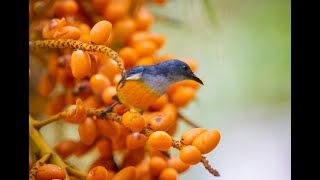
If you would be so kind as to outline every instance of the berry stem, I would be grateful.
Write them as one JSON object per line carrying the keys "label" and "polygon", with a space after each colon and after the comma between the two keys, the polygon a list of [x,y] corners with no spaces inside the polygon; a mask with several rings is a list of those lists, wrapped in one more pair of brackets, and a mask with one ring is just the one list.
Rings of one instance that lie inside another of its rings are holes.
{"label": "berry stem", "polygon": [[51,48],[68,48],[79,49],[84,51],[97,52],[102,53],[113,59],[117,64],[118,65],[123,79],[125,79],[126,75],[125,73],[125,69],[118,54],[113,50],[107,46],[90,44],[76,40],[68,39],[59,39],[55,40],[43,40],[29,41],[29,48],[32,50],[42,49]]}
{"label": "berry stem", "polygon": [[82,177],[80,178],[84,179],[86,178],[86,174],[83,172],[70,166],[69,166],[67,167],[66,168],[66,169],[69,175],[72,175],[78,177]]}
{"label": "berry stem", "polygon": [[51,116],[46,119],[40,121],[36,121],[33,123],[33,127],[38,129],[46,125],[61,119],[64,116],[65,112],[66,111],[63,111],[59,113]]}
{"label": "berry stem", "polygon": [[201,161],[205,167],[209,172],[215,176],[219,177],[220,175],[218,171],[210,166],[209,163],[209,161],[203,156],[202,155]]}
{"label": "berry stem", "polygon": [[32,168],[29,173],[29,180],[35,180],[37,179],[36,176],[37,173],[39,168],[47,162],[50,158],[52,154],[50,153],[46,153],[48,154],[45,154],[36,162],[34,164],[32,167]]}
{"label": "berry stem", "polygon": [[178,117],[182,120],[188,124],[192,127],[194,128],[198,128],[201,127],[196,124],[191,120],[184,115],[180,112],[178,112]]}

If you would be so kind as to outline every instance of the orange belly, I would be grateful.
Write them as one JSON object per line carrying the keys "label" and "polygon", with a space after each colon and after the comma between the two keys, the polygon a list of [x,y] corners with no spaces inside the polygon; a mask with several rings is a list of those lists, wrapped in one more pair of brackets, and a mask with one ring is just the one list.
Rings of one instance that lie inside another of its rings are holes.
{"label": "orange belly", "polygon": [[120,102],[132,108],[137,109],[143,110],[146,109],[160,97],[156,92],[152,90],[144,83],[140,80],[130,80],[126,81],[124,86],[120,83],[117,88],[117,96]]}

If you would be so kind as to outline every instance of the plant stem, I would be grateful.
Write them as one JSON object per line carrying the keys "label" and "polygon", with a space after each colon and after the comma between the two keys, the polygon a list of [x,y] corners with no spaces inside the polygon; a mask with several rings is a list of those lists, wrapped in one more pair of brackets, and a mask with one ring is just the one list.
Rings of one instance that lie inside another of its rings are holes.
{"label": "plant stem", "polygon": [[180,112],[178,112],[178,117],[182,120],[188,124],[192,127],[194,128],[198,128],[201,127],[196,124],[191,120],[185,116]]}
{"label": "plant stem", "polygon": [[33,123],[33,127],[38,129],[50,123],[61,119],[64,115],[64,111],[62,112],[61,112],[57,114],[51,116],[46,119],[40,121],[36,121]]}
{"label": "plant stem", "polygon": [[34,128],[34,125],[35,121],[30,115],[29,117],[29,139],[38,147],[40,156],[42,156],[49,153],[50,154],[52,154],[52,156],[49,161],[50,163],[55,164],[62,168],[65,172],[66,173],[66,177],[65,180],[70,180],[68,173],[66,169],[69,165],[65,163],[63,159],[48,145],[42,137],[38,129]]}
{"label": "plant stem", "polygon": [[84,179],[86,178],[86,174],[83,172],[70,166],[66,167],[66,169],[70,176],[71,175],[76,176],[81,178]]}

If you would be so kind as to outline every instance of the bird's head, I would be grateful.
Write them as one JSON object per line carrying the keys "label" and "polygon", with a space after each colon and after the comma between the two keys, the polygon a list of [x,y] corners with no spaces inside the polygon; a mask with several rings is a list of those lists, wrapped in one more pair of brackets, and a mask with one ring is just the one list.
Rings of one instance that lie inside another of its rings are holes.
{"label": "bird's head", "polygon": [[177,82],[179,81],[186,80],[193,80],[203,85],[203,83],[192,71],[188,64],[180,60],[174,59],[172,60],[170,60],[159,63],[157,69],[160,71],[166,72],[164,74],[169,78]]}

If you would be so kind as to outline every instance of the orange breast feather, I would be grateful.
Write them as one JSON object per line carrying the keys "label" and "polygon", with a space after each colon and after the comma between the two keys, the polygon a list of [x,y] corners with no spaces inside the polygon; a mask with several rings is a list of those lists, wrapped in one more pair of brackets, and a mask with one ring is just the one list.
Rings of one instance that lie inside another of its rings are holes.
{"label": "orange breast feather", "polygon": [[132,108],[139,109],[145,109],[147,108],[160,97],[157,93],[148,87],[143,81],[139,80],[130,80],[126,81],[124,86],[121,85],[123,84],[119,84],[117,88],[117,96],[120,102],[123,104],[127,105]]}

